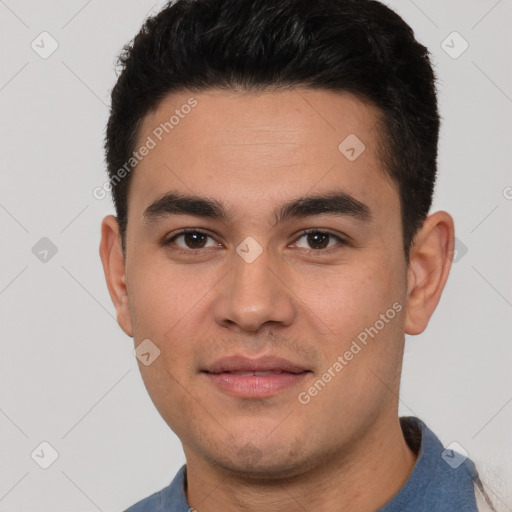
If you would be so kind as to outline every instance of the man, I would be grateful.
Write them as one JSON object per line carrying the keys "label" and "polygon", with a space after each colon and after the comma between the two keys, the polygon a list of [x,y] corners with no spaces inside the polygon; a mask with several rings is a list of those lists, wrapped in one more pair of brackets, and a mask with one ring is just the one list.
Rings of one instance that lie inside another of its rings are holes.
{"label": "man", "polygon": [[420,418],[398,418],[398,396],[405,336],[423,332],[437,305],[449,274],[454,248],[454,227],[451,215],[442,211],[429,214],[435,180],[439,125],[434,76],[427,52],[400,17],[379,2],[364,0],[178,0],[150,19],[120,57],[122,71],[112,93],[112,109],[106,132],[107,163],[117,215],[104,218],[100,251],[109,290],[122,330],[135,341],[142,377],[157,410],[181,440],[187,462],[168,487],[131,507],[129,511],[304,511],[463,511],[492,510],[472,462],[454,452],[444,455],[442,443]]}

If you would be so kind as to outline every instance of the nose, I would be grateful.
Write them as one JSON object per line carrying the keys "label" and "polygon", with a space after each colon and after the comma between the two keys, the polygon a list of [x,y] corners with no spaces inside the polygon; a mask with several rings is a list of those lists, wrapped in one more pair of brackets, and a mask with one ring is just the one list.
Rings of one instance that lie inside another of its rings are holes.
{"label": "nose", "polygon": [[274,325],[289,326],[293,321],[296,310],[293,301],[293,295],[286,282],[286,277],[283,272],[279,272],[279,266],[268,251],[264,250],[262,254],[254,261],[248,262],[234,253],[234,267],[217,287],[218,293],[213,305],[213,313],[215,321],[223,327],[237,327],[241,330],[249,332],[258,332],[263,326]]}

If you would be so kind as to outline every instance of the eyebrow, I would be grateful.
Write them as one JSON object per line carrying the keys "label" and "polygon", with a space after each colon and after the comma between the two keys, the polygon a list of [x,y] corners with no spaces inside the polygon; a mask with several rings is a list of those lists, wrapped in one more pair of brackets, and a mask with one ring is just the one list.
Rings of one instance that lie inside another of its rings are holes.
{"label": "eyebrow", "polygon": [[[371,209],[365,204],[343,191],[337,191],[325,194],[310,195],[292,200],[278,207],[274,213],[275,225],[293,218],[303,218],[326,214],[351,217],[363,222],[369,223],[372,219]],[[143,216],[146,222],[151,222],[174,215],[187,215],[218,220],[225,223],[229,222],[231,216],[220,201],[210,198],[170,192],[148,206],[144,212]]]}

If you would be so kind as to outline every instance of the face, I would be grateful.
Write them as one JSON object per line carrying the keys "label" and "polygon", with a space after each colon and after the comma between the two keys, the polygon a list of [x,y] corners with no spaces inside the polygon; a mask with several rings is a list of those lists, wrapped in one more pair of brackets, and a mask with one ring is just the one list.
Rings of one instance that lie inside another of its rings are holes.
{"label": "face", "polygon": [[[156,143],[134,170],[130,187],[125,267],[126,297],[118,307],[118,320],[137,346],[144,340],[161,353],[149,365],[139,364],[145,385],[160,414],[183,442],[187,459],[197,457],[231,470],[256,475],[291,475],[328,461],[331,456],[349,457],[363,433],[377,429],[396,414],[396,395],[403,351],[407,269],[403,252],[399,195],[378,158],[378,111],[352,95],[307,89],[259,94],[214,91],[172,94],[145,118],[138,135],[137,149],[152,139]],[[161,128],[177,110],[181,113],[167,132]]]}

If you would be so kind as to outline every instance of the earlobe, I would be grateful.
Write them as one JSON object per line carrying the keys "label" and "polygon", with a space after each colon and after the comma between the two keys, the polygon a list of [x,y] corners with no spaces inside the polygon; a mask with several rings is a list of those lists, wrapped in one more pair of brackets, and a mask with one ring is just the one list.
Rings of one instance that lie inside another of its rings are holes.
{"label": "earlobe", "polygon": [[454,248],[454,224],[453,219],[447,212],[439,211],[427,217],[422,227],[418,232],[411,248],[407,280],[408,286],[406,316],[404,328],[406,333],[412,335],[419,334],[424,331],[439,301],[451,268]]}
{"label": "earlobe", "polygon": [[121,241],[118,223],[116,217],[109,215],[103,219],[101,227],[101,240],[99,250],[109,294],[116,309],[117,320],[121,328],[128,336],[133,337],[126,284],[125,265],[125,260],[122,252]]}

